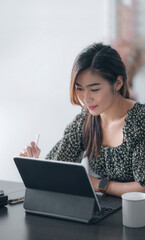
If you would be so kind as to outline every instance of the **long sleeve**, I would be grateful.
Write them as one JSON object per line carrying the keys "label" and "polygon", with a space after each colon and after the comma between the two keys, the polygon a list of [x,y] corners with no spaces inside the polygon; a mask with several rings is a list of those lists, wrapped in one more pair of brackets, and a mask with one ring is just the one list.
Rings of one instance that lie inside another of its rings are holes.
{"label": "long sleeve", "polygon": [[133,166],[132,165],[133,169],[133,173],[135,181],[138,181],[141,185],[141,186],[145,187],[145,141],[141,142],[138,146],[138,151],[133,154],[133,158],[132,162]]}
{"label": "long sleeve", "polygon": [[133,171],[133,173],[135,181],[138,181],[144,188],[145,186],[145,107],[143,112],[142,110],[142,112],[139,118],[139,119],[136,117],[138,121],[139,130],[138,131],[138,139],[139,141],[136,147],[136,151],[133,152],[133,157],[132,161],[133,167],[132,165]]}

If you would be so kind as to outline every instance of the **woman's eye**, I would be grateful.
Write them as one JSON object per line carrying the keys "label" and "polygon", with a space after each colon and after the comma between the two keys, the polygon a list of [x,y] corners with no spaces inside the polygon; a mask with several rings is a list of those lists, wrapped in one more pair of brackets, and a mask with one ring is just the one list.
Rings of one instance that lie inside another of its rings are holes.
{"label": "woman's eye", "polygon": [[101,89],[91,89],[92,92],[96,92],[100,90]]}
{"label": "woman's eye", "polygon": [[78,88],[77,86],[76,90],[81,91],[82,91],[82,88]]}

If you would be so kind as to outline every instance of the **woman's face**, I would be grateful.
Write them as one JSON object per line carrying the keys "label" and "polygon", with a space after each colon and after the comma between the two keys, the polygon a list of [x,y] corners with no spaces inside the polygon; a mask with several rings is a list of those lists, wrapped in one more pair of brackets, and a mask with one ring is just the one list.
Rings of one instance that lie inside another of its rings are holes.
{"label": "woman's face", "polygon": [[86,70],[79,74],[75,83],[75,89],[77,97],[79,98],[84,105],[88,108],[89,112],[93,115],[99,115],[107,110],[111,107],[115,100],[116,95],[116,91],[114,90],[114,86],[110,85],[110,83],[99,75],[99,74],[94,73],[93,75],[89,70]]}

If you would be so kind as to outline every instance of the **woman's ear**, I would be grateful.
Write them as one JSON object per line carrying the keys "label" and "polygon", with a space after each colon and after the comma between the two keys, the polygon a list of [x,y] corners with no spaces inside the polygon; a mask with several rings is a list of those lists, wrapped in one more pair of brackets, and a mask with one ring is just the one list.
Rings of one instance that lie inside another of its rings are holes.
{"label": "woman's ear", "polygon": [[114,85],[114,89],[117,91],[119,91],[121,88],[123,84],[123,77],[122,76],[118,76],[116,81]]}

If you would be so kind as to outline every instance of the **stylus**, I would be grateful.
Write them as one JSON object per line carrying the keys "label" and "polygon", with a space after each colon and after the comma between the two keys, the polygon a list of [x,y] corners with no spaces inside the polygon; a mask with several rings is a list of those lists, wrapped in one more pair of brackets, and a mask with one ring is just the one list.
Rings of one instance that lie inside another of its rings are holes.
{"label": "stylus", "polygon": [[38,146],[40,134],[38,133],[37,133],[35,141],[35,144]]}

